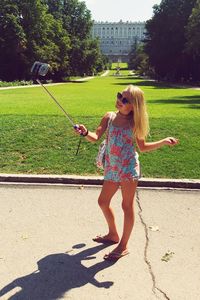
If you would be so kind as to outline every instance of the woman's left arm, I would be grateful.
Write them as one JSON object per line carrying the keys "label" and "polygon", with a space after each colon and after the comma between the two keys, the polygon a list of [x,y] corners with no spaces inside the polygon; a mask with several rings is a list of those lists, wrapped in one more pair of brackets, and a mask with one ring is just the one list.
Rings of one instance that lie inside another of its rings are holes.
{"label": "woman's left arm", "polygon": [[167,138],[154,142],[147,142],[143,139],[136,138],[137,145],[140,151],[143,152],[152,151],[157,149],[160,148],[165,145],[172,146],[173,146],[179,143],[178,139],[177,139],[173,137],[167,137]]}

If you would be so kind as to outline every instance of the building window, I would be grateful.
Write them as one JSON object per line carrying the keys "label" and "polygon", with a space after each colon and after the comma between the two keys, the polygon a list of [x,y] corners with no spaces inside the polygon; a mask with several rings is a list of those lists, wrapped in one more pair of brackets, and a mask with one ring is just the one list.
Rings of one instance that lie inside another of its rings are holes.
{"label": "building window", "polygon": [[136,38],[139,42],[146,35],[145,24],[143,23],[139,23],[137,24],[133,22],[126,22],[122,22],[122,21],[114,24],[107,22],[98,23],[94,24],[92,32],[93,37],[99,37],[101,48],[103,53],[110,56],[117,55],[127,55],[131,49],[131,45],[134,44]]}

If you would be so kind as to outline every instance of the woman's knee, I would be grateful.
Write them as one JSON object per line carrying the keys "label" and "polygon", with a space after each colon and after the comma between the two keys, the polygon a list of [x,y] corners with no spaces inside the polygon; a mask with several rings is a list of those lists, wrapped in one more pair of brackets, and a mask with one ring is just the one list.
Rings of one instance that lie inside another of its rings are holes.
{"label": "woman's knee", "polygon": [[133,201],[129,201],[123,200],[122,203],[122,210],[127,213],[128,212],[129,213],[133,213]]}
{"label": "woman's knee", "polygon": [[99,197],[98,200],[98,204],[101,208],[108,207],[109,207],[109,203],[111,203],[109,201],[102,197]]}

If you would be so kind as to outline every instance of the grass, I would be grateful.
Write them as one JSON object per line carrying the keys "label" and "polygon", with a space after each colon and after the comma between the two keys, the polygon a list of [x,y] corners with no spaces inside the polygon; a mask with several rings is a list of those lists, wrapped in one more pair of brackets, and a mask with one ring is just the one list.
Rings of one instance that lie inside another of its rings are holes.
{"label": "grass", "polygon": [[[69,83],[47,87],[71,115],[75,123],[84,123],[91,131],[95,129],[106,111],[114,111],[115,96],[117,92],[122,90],[129,84],[135,84],[141,87],[145,93],[150,117],[151,135],[148,140],[155,140],[170,136],[174,136],[180,138],[180,144],[175,147],[165,147],[150,153],[141,153],[140,158],[142,169],[142,175],[146,177],[177,178],[200,178],[199,157],[200,142],[199,138],[200,118],[200,91],[195,89],[174,87],[163,84],[136,78],[130,75],[128,70],[121,70],[122,76],[111,76],[116,70],[112,70],[109,77],[98,77],[87,82],[80,83]],[[94,163],[98,148],[98,144],[92,144],[82,139],[79,155],[75,155],[79,139],[74,133],[70,125],[62,113],[41,87],[18,89],[0,90],[0,116],[1,132],[0,155],[0,173],[63,174],[101,174],[96,168]]]}
{"label": "grass", "polygon": [[115,71],[117,70],[115,69],[119,67],[121,71],[122,70],[127,70],[128,69],[128,65],[129,64],[120,62],[118,63],[117,61],[116,63],[112,63],[112,70],[116,70]]}
{"label": "grass", "polygon": [[0,87],[4,87],[15,86],[20,86],[18,85],[22,86],[29,85],[33,84],[32,79],[31,81],[27,81],[21,80],[23,81],[14,81],[12,82],[0,81]]}

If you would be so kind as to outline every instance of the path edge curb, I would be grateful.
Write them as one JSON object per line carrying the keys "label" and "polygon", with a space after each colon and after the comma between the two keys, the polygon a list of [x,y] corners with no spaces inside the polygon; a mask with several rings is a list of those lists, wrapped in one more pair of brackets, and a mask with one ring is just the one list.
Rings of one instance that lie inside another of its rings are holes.
{"label": "path edge curb", "polygon": [[[80,185],[103,185],[103,176],[89,176],[67,175],[44,175],[12,174],[0,174],[0,183],[18,183],[49,184]],[[200,180],[190,179],[170,179],[148,178],[141,178],[138,185],[139,187],[156,188],[167,188],[188,189],[200,189]]]}

